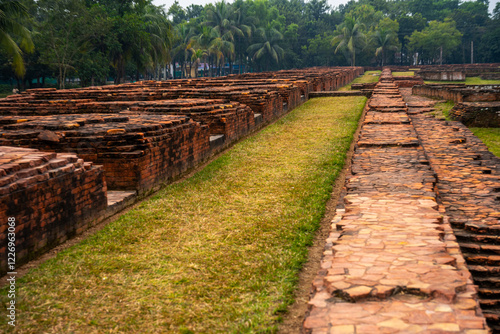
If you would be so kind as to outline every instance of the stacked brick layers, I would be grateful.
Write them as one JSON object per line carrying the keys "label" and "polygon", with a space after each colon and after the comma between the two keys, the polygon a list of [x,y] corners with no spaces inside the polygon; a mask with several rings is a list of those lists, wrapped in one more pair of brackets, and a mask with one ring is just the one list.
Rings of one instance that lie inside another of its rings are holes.
{"label": "stacked brick layers", "polygon": [[463,333],[476,334],[488,332],[485,320],[476,297],[477,292],[447,218],[444,214],[444,207],[439,205],[435,190],[436,178],[415,130],[407,113],[407,107],[389,71],[384,70],[371,98],[368,102],[366,116],[353,158],[352,175],[347,179],[344,200],[345,208],[337,211],[321,264],[321,269],[313,284],[313,292],[310,302],[310,311],[303,324],[304,333]]}
{"label": "stacked brick layers", "polygon": [[438,178],[436,188],[459,243],[468,267],[478,288],[478,293],[481,306],[491,328],[496,333],[500,333],[500,217],[500,160],[487,151],[487,147],[462,124],[458,122],[450,122],[438,119],[432,116],[430,107],[436,102],[422,97],[412,96],[410,92],[402,90],[409,107],[409,114],[432,167]]}
{"label": "stacked brick layers", "polygon": [[35,149],[30,149],[0,146],[0,274],[7,272],[7,243],[8,217],[14,217],[16,222],[15,232],[16,246],[16,255],[15,264],[19,265],[47,249],[86,229],[103,215],[107,205],[106,198],[106,185],[102,168],[94,166],[89,162],[85,162],[74,154],[61,154],[41,152]]}
{"label": "stacked brick layers", "polygon": [[82,159],[103,165],[109,189],[121,190],[132,189],[141,193],[147,191],[163,181],[168,180],[195,166],[205,159],[210,150],[208,126],[197,123],[185,116],[170,115],[132,114],[125,115],[101,114],[79,114],[75,115],[43,116],[30,116],[23,118],[16,116],[4,118],[4,122],[12,122],[0,128],[0,145],[31,147],[47,151],[68,152],[76,152]]}
{"label": "stacked brick layers", "polygon": [[10,97],[0,104],[0,114],[24,113],[22,114],[39,113],[37,114],[92,112],[88,110],[102,107],[94,102],[138,101],[151,101],[181,99],[222,99],[239,102],[250,107],[254,113],[262,115],[264,123],[270,122],[298,105],[308,98],[309,91],[334,90],[350,82],[364,72],[360,66],[355,68],[315,68],[309,69],[249,74],[216,78],[205,78],[163,81],[144,81],[139,83],[80,89],[61,90],[49,89],[39,89],[29,90],[20,95]]}

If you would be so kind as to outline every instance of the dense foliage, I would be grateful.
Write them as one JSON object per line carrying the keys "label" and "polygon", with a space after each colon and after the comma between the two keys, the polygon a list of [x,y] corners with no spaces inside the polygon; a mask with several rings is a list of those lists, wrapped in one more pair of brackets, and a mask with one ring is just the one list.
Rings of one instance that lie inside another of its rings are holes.
{"label": "dense foliage", "polygon": [[78,78],[81,85],[101,84],[110,79],[119,82],[149,78],[161,79],[164,74],[169,77],[213,76],[246,71],[257,71],[316,66],[364,65],[368,66],[455,63],[484,62],[500,62],[500,3],[489,16],[487,0],[466,1],[454,0],[354,0],[332,9],[325,0],[236,0],[232,3],[222,1],[204,6],[193,5],[183,8],[177,1],[168,9],[154,6],[151,0],[0,0],[1,34],[0,74],[4,81],[16,77],[21,85],[43,85],[46,77],[57,78],[58,87],[64,87],[68,78]]}

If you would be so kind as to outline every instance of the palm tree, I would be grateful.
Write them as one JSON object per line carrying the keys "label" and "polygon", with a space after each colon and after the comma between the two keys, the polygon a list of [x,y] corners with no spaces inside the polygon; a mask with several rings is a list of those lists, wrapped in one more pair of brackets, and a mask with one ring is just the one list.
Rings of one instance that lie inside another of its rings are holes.
{"label": "palm tree", "polygon": [[[198,65],[201,59],[202,58],[203,58],[206,52],[205,50],[201,49],[195,49],[193,53],[192,52],[191,60],[192,62],[191,67],[192,69],[192,66],[195,66],[195,77],[198,77]],[[190,70],[191,72],[191,69]]]}
{"label": "palm tree", "polygon": [[[0,0],[0,48],[13,58],[12,65],[17,76],[23,77],[25,73],[25,68],[22,55],[23,51],[29,53],[33,52],[34,48],[30,32],[21,22],[30,17],[27,9],[20,1],[10,0]],[[18,39],[18,43],[14,41]]]}
{"label": "palm tree", "polygon": [[[202,25],[201,25],[196,28],[199,29],[199,33],[195,36],[195,41],[198,48],[199,49],[203,51],[202,56],[202,57],[204,64],[204,74],[202,75],[206,76],[206,72],[207,56],[209,56],[210,55],[209,50],[211,43],[214,38],[215,37],[211,27]],[[210,77],[211,75],[211,68],[210,70]]]}
{"label": "palm tree", "polygon": [[377,47],[375,54],[377,57],[381,56],[381,66],[384,66],[387,51],[396,51],[398,48],[396,44],[397,42],[397,36],[392,31],[387,29],[379,28],[375,33],[372,38],[373,41]]}
{"label": "palm tree", "polygon": [[207,12],[207,16],[206,20],[203,24],[207,26],[212,27],[218,37],[226,43],[234,44],[231,48],[225,47],[224,49],[228,50],[231,49],[232,51],[224,55],[229,62],[230,67],[230,71],[232,71],[232,61],[234,57],[234,45],[235,36],[243,37],[244,33],[241,29],[247,30],[246,26],[241,28],[235,23],[235,19],[238,12],[231,4],[227,4],[224,0],[220,2],[216,3],[214,9],[210,8]]}
{"label": "palm tree", "polygon": [[170,60],[170,50],[172,46],[172,41],[173,37],[172,26],[166,18],[166,15],[163,8],[151,5],[147,5],[144,10],[144,14],[143,19],[146,24],[146,30],[149,34],[150,38],[150,43],[148,52],[151,58],[151,65],[156,77],[159,78],[160,69],[164,68]]}
{"label": "palm tree", "polygon": [[248,13],[245,9],[245,2],[234,2],[233,6],[239,5],[240,7],[235,9],[235,17],[234,22],[235,26],[239,28],[243,32],[244,36],[238,35],[235,42],[236,55],[239,60],[239,73],[242,74],[243,60],[243,55],[245,50],[246,50],[252,35],[252,31],[256,29],[255,24],[258,20],[253,16]]}
{"label": "palm tree", "polygon": [[259,42],[255,43],[248,47],[247,51],[251,57],[254,62],[258,61],[265,58],[269,60],[265,62],[267,71],[269,69],[269,65],[272,61],[278,66],[284,55],[284,50],[278,43],[283,40],[283,35],[277,30],[269,25],[265,28],[260,28],[256,30],[255,34],[258,38]]}
{"label": "palm tree", "polygon": [[219,34],[218,30],[213,29],[212,32],[214,37],[211,42],[208,50],[210,54],[214,56],[216,60],[216,65],[218,69],[218,76],[222,75],[221,69],[225,62],[226,56],[230,58],[234,57],[234,44],[230,41],[229,41],[224,38]]}
{"label": "palm tree", "polygon": [[192,40],[193,34],[191,29],[185,23],[181,23],[175,27],[176,37],[176,42],[174,47],[171,51],[173,60],[178,60],[181,65],[181,77],[187,77],[187,71],[186,62],[191,61],[191,56],[194,51],[192,44]]}
{"label": "palm tree", "polygon": [[336,53],[340,50],[346,50],[350,54],[351,66],[355,66],[355,58],[357,49],[361,49],[365,46],[366,42],[366,38],[362,31],[364,27],[362,23],[360,23],[353,17],[349,15],[346,15],[344,22],[338,26],[333,39],[332,40],[332,45],[337,45],[335,52]]}

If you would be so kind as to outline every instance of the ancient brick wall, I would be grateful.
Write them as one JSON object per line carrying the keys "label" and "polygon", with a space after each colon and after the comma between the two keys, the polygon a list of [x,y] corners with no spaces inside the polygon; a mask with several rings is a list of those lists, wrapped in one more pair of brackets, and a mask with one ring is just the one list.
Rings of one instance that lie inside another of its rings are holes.
{"label": "ancient brick wall", "polygon": [[415,85],[412,90],[413,94],[444,99],[456,102],[491,102],[500,100],[500,86],[494,85],[471,85],[457,84],[449,85],[427,84],[425,85]]}
{"label": "ancient brick wall", "polygon": [[16,241],[16,265],[23,263],[49,248],[64,241],[68,238],[85,230],[103,215],[107,205],[106,198],[106,186],[103,170],[100,166],[93,166],[91,162],[85,162],[73,154],[60,154],[43,152],[33,149],[17,148],[0,146],[0,272],[4,274],[7,270],[6,238],[8,217],[14,217],[16,221],[15,237]]}
{"label": "ancient brick wall", "polygon": [[464,81],[466,77],[464,71],[454,70],[450,70],[438,69],[436,70],[422,70],[418,72],[421,77],[425,80],[444,81]]}
{"label": "ancient brick wall", "polygon": [[469,127],[493,127],[497,128],[500,127],[500,102],[464,102],[462,103],[458,103],[449,111],[450,117],[454,120],[459,121]]}

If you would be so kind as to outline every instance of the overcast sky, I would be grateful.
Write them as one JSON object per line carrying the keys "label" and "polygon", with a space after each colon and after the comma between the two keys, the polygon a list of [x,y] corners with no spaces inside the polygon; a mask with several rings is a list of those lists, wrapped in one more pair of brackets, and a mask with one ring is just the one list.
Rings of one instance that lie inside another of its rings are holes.
{"label": "overcast sky", "polygon": [[[210,3],[214,3],[218,1],[212,0],[178,0],[179,4],[184,8],[192,4],[196,4],[203,5]],[[158,6],[162,5],[166,6],[165,7],[167,11],[174,2],[174,0],[153,0],[153,3]],[[348,0],[327,0],[331,7],[337,7],[341,4],[344,4],[348,2]],[[490,0],[490,4],[489,9],[490,13],[491,13],[496,3],[500,1],[500,0]],[[228,0],[227,2],[233,2],[232,0]]]}

